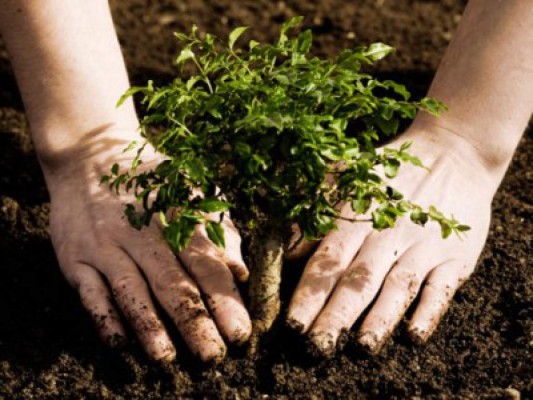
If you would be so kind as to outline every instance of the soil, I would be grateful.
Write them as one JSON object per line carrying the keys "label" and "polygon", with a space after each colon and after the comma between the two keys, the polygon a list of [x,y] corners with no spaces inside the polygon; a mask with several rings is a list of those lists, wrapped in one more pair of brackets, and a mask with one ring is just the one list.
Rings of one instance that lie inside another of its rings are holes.
{"label": "soil", "polygon": [[[176,335],[180,358],[171,366],[160,366],[149,362],[134,342],[121,351],[109,351],[100,341],[76,294],[61,277],[47,231],[49,203],[45,185],[31,144],[20,98],[6,54],[0,45],[0,316],[0,399],[92,398],[113,399],[199,398],[450,398],[485,399],[516,398],[533,398],[533,278],[530,261],[533,185],[531,128],[522,141],[493,204],[493,219],[490,235],[476,272],[457,294],[452,307],[427,345],[421,346],[410,343],[401,325],[387,346],[377,357],[368,355],[356,345],[352,334],[347,335],[344,348],[332,359],[315,358],[306,353],[304,342],[283,327],[277,327],[256,361],[248,360],[243,349],[230,349],[227,360],[218,367],[200,366]],[[379,74],[405,82],[419,95],[424,93],[459,19],[465,2],[458,0],[334,0],[312,1],[220,0],[171,1],[115,0],[110,2],[133,83],[144,83],[146,79],[169,80],[175,72],[170,65],[178,49],[171,32],[189,30],[192,23],[221,36],[237,25],[250,25],[257,40],[271,40],[276,34],[280,22],[293,15],[306,15],[306,25],[314,29],[317,53],[331,55],[346,46],[380,40],[395,46],[399,50],[376,69]],[[295,284],[301,265],[285,267],[282,308]]]}

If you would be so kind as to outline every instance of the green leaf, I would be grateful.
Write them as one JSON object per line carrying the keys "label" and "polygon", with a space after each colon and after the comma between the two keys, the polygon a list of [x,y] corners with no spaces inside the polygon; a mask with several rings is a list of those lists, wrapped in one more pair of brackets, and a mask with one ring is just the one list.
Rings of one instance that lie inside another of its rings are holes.
{"label": "green leaf", "polygon": [[385,135],[389,136],[397,133],[399,126],[399,120],[395,118],[387,119],[389,120],[385,119],[380,115],[376,115],[375,120],[375,122]]}
{"label": "green leaf", "polygon": [[460,232],[465,232],[470,230],[471,228],[470,226],[464,225],[459,225],[454,228],[456,229]]}
{"label": "green leaf", "polygon": [[228,211],[231,206],[231,204],[227,202],[220,200],[216,198],[206,198],[201,200],[198,204],[199,209],[203,212],[210,213],[219,212],[223,212]]}
{"label": "green leaf", "polygon": [[443,239],[446,239],[452,232],[452,228],[448,222],[446,221],[442,221],[440,222],[441,230],[441,234]]}
{"label": "green leaf", "polygon": [[357,214],[365,214],[369,209],[371,205],[371,200],[369,199],[364,198],[362,199],[356,199],[352,201],[352,210]]}
{"label": "green leaf", "polygon": [[397,176],[400,165],[400,162],[396,159],[385,159],[383,162],[384,171],[387,178],[393,178]]}
{"label": "green leaf", "polygon": [[299,35],[295,43],[297,52],[303,54],[307,54],[309,51],[311,47],[312,43],[312,33],[310,29],[308,29]]}
{"label": "green leaf", "polygon": [[181,41],[185,41],[189,40],[189,38],[186,34],[175,32],[174,31],[174,35],[177,39]]}
{"label": "green leaf", "polygon": [[416,208],[411,212],[410,217],[411,221],[412,221],[416,224],[423,226],[427,223],[428,219],[428,214],[424,212],[419,208]]}
{"label": "green leaf", "polygon": [[442,110],[447,110],[446,106],[442,103],[434,99],[430,98],[425,98],[420,101],[421,106],[423,110],[436,117],[440,116],[439,115]]}
{"label": "green leaf", "polygon": [[373,61],[377,61],[383,58],[389,54],[394,51],[394,48],[385,44],[381,43],[375,43],[371,45],[370,45],[366,51],[364,53],[365,56],[369,58]]}
{"label": "green leaf", "polygon": [[429,209],[429,217],[433,219],[438,221],[439,220],[445,219],[445,217],[442,212],[438,211],[434,206],[430,206]]}
{"label": "green leaf", "polygon": [[397,94],[401,95],[405,101],[410,100],[408,99],[412,96],[411,95],[405,86],[403,85],[390,80],[387,80],[382,83],[386,86],[389,87],[394,90]]}
{"label": "green leaf", "polygon": [[119,172],[119,168],[120,168],[118,163],[114,163],[112,166],[111,170],[112,174],[116,176]]}
{"label": "green leaf", "polygon": [[186,61],[195,57],[195,55],[190,48],[186,48],[182,50],[181,51],[175,62],[178,65],[183,63]]}
{"label": "green leaf", "polygon": [[168,228],[169,224],[166,217],[165,213],[162,211],[160,211],[159,214],[159,219],[162,226],[166,228],[167,226]]}
{"label": "green leaf", "polygon": [[208,237],[216,246],[223,248],[225,247],[225,240],[224,229],[220,223],[208,220],[205,226]]}
{"label": "green leaf", "polygon": [[125,92],[119,99],[116,105],[117,108],[121,106],[125,101],[134,95],[140,92],[145,92],[149,90],[145,87],[140,87],[134,86],[136,87],[132,87]]}
{"label": "green leaf", "polygon": [[296,26],[300,25],[304,18],[303,16],[296,16],[283,23],[281,29],[281,33],[284,34],[290,29]]}
{"label": "green leaf", "polygon": [[233,30],[229,35],[229,48],[232,49],[236,41],[249,27],[242,26],[244,27],[239,27]]}
{"label": "green leaf", "polygon": [[389,186],[387,186],[386,189],[387,196],[392,200],[402,200],[404,195],[397,190],[396,189]]}
{"label": "green leaf", "polygon": [[128,152],[132,150],[139,145],[137,141],[133,141],[123,150],[123,154],[124,153]]}
{"label": "green leaf", "polygon": [[186,87],[188,91],[192,91],[191,90],[197,82],[202,80],[203,78],[203,77],[198,75],[190,78],[188,80],[186,84]]}

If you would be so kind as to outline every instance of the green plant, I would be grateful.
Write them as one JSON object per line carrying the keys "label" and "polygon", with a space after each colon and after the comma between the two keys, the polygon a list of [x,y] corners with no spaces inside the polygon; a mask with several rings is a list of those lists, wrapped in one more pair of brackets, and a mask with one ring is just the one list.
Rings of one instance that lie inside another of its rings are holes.
{"label": "green plant", "polygon": [[[354,221],[371,222],[377,230],[393,227],[398,218],[408,213],[414,223],[423,225],[430,219],[440,224],[443,237],[469,229],[452,218],[448,219],[433,207],[426,211],[408,201],[395,189],[386,185],[378,172],[381,167],[385,177],[394,178],[402,162],[422,166],[421,160],[407,152],[411,143],[405,143],[398,149],[385,148],[382,152],[376,152],[377,141],[397,134],[401,120],[412,120],[419,109],[437,116],[444,107],[440,102],[427,98],[412,102],[405,87],[390,80],[380,81],[360,70],[366,64],[373,64],[394,50],[382,43],[342,51],[334,61],[308,56],[313,40],[309,29],[290,39],[286,33],[302,21],[302,17],[296,17],[283,24],[279,38],[272,44],[262,44],[251,40],[247,51],[235,48],[234,44],[247,28],[243,26],[232,31],[227,42],[217,41],[213,35],[200,36],[195,26],[189,35],[175,34],[185,45],[176,60],[176,64],[195,69],[189,78],[178,77],[165,86],[155,87],[151,81],[144,87],[132,87],[120,100],[141,92],[146,114],[140,126],[145,144],[133,143],[128,149],[139,148],[129,171],[121,172],[118,165],[113,166],[111,175],[101,178],[113,189],[133,190],[143,207],[141,211],[133,204],[126,205],[126,215],[133,226],[139,228],[150,223],[154,214],[160,214],[167,242],[177,253],[187,246],[197,224],[204,224],[209,237],[217,246],[225,246],[221,222],[227,210],[249,230],[251,251],[250,306],[255,336],[269,329],[279,310],[279,290],[283,245],[292,223],[296,223],[305,239],[317,240],[336,227],[340,205],[349,202],[357,215],[367,215]],[[138,172],[142,151],[147,142],[165,156],[165,160],[148,172]],[[194,195],[195,189],[200,189],[203,195]]]}

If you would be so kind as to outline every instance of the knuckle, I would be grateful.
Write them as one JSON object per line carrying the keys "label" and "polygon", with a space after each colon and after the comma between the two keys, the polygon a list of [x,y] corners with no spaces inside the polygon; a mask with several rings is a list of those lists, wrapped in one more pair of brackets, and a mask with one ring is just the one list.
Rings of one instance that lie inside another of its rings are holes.
{"label": "knuckle", "polygon": [[200,254],[190,256],[187,264],[189,271],[193,274],[196,279],[203,280],[220,280],[231,279],[231,273],[225,264],[215,256]]}
{"label": "knuckle", "polygon": [[164,268],[156,273],[154,285],[154,289],[157,291],[163,292],[179,290],[183,287],[187,280],[182,272],[176,268]]}
{"label": "knuckle", "polygon": [[181,329],[194,328],[196,324],[193,322],[203,319],[210,318],[208,313],[202,302],[201,298],[199,294],[192,294],[183,300],[174,308],[174,316],[176,323]]}
{"label": "knuckle", "polygon": [[397,267],[392,269],[389,273],[387,278],[387,282],[395,287],[411,292],[415,290],[421,283],[421,279],[417,273],[407,268]]}
{"label": "knuckle", "polygon": [[346,307],[336,307],[335,309],[329,310],[325,317],[323,321],[327,321],[327,326],[334,329],[338,330],[340,329],[349,328],[351,317],[352,311]]}
{"label": "knuckle", "polygon": [[366,290],[371,289],[375,284],[375,279],[372,271],[369,266],[366,262],[359,262],[353,266],[349,267],[342,276],[341,280],[342,284],[350,287],[358,292],[362,293]]}
{"label": "knuckle", "polygon": [[82,284],[79,289],[79,293],[81,301],[85,305],[90,305],[99,299],[103,299],[108,297],[107,290],[103,287],[95,285],[84,285]]}
{"label": "knuckle", "polygon": [[143,281],[135,274],[131,272],[126,272],[119,275],[111,280],[111,286],[115,294],[119,294],[140,288],[144,285]]}

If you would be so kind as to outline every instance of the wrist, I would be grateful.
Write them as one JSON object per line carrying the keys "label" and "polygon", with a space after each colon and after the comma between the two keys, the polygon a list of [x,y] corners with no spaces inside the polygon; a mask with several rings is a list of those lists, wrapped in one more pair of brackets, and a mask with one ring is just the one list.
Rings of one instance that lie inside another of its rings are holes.
{"label": "wrist", "polygon": [[[132,154],[123,154],[123,150],[133,141],[141,139],[136,126],[122,126],[109,124],[75,136],[68,136],[68,142],[59,146],[55,140],[50,144],[41,139],[48,135],[40,135],[35,147],[49,190],[53,190],[56,181],[60,183],[72,178],[78,180],[90,179],[97,180],[99,176],[108,172],[114,162],[131,160]],[[54,138],[61,137],[60,132],[54,132]]]}
{"label": "wrist", "polygon": [[494,125],[492,129],[497,130],[497,134],[488,134],[485,129],[479,129],[477,123],[466,123],[450,118],[445,115],[440,118],[436,118],[429,115],[419,115],[410,127],[408,132],[413,132],[418,137],[422,136],[422,140],[431,145],[435,145],[468,162],[490,177],[501,180],[511,160],[523,132],[523,128],[499,126]]}
{"label": "wrist", "polygon": [[90,158],[113,147],[127,146],[131,141],[139,139],[138,128],[139,124],[136,118],[128,121],[103,122],[91,124],[85,124],[81,127],[76,124],[64,124],[42,128],[32,126],[30,120],[30,128],[35,149],[42,168],[47,172],[53,172],[84,159]]}
{"label": "wrist", "polygon": [[416,118],[409,130],[420,131],[425,131],[437,142],[450,146],[450,149],[466,157],[488,174],[502,178],[512,158],[522,134],[526,127],[513,124],[483,122],[465,118],[459,118],[455,115],[445,113],[440,119],[421,112]]}
{"label": "wrist", "polygon": [[399,139],[399,143],[407,140],[413,142],[410,152],[421,159],[424,165],[432,169],[443,161],[459,173],[467,175],[481,183],[483,187],[494,193],[497,189],[505,173],[508,164],[512,157],[512,153],[505,155],[501,154],[495,155],[486,153],[484,149],[471,142],[468,137],[437,123],[426,124],[414,123]]}

